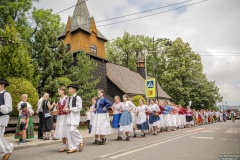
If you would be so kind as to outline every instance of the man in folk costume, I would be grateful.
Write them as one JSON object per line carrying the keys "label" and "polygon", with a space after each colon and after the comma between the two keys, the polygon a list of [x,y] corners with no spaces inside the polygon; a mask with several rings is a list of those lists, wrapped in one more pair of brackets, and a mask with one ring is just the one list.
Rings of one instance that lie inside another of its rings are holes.
{"label": "man in folk costume", "polygon": [[79,88],[78,87],[76,84],[72,84],[68,86],[68,89],[71,96],[68,99],[65,109],[64,109],[67,114],[68,112],[67,119],[67,137],[69,150],[67,151],[68,155],[69,153],[73,153],[77,151],[81,151],[84,147],[84,142],[82,137],[78,129],[76,128],[79,126],[80,120],[80,112],[82,109],[82,99],[76,93]]}
{"label": "man in folk costume", "polygon": [[9,121],[10,113],[12,110],[12,98],[10,94],[5,89],[6,86],[10,86],[9,85],[8,81],[4,79],[0,79],[0,154],[4,155],[3,156],[3,160],[8,160],[13,150],[13,144],[10,144],[4,137],[5,127],[7,127]]}

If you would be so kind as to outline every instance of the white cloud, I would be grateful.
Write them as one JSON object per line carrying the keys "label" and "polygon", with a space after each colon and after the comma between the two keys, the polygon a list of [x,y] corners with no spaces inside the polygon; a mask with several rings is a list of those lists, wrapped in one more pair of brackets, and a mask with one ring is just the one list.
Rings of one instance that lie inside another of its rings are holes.
{"label": "white cloud", "polygon": [[[240,4],[239,0],[228,0],[223,1],[215,0],[208,0],[208,1],[192,6],[187,7],[185,10],[177,11],[173,11],[125,23],[101,27],[98,29],[109,39],[113,39],[118,36],[122,36],[124,31],[130,32],[132,34],[142,34],[148,36],[154,36],[157,38],[169,38],[174,39],[180,36],[185,42],[189,42],[194,51],[217,52],[235,52],[240,53],[240,20],[240,12],[239,8]],[[214,53],[213,56],[202,56],[202,60],[204,67],[204,72],[206,73],[209,80],[216,81],[216,83],[220,88],[220,92],[227,100],[229,104],[240,104],[240,99],[235,97],[236,96],[240,95],[240,90],[239,86],[240,76],[239,72],[240,66],[240,54],[233,56],[227,53]],[[167,5],[182,2],[177,0],[165,0],[161,1],[147,0],[101,0],[96,1],[90,0],[87,3],[90,15],[94,16],[95,20],[96,21],[128,14],[150,9],[156,8]],[[53,8],[54,13],[76,4],[78,0],[50,0],[40,0],[40,3],[36,7]],[[63,22],[67,23],[67,17],[72,15],[74,9],[71,9],[60,14]],[[110,23],[115,21],[109,21],[102,23],[97,23],[97,26]],[[203,55],[210,55],[210,53],[200,53]],[[165,10],[165,9],[153,12],[154,13]],[[193,0],[192,2],[197,2],[197,0]],[[132,17],[138,17],[138,15]]]}

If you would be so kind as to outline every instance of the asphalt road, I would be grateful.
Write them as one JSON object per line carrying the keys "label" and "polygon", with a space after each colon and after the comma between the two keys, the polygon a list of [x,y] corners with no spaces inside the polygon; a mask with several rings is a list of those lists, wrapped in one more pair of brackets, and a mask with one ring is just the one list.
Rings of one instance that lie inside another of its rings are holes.
{"label": "asphalt road", "polygon": [[129,141],[116,141],[116,136],[114,135],[108,136],[106,145],[95,145],[91,143],[95,140],[93,138],[85,139],[86,145],[82,152],[77,152],[72,154],[58,153],[58,149],[62,149],[60,144],[58,144],[28,149],[17,150],[11,155],[11,160],[113,160],[111,159],[120,160],[159,160],[157,159],[166,160],[218,160],[221,155],[232,157],[234,155],[240,155],[240,122],[238,119],[234,124],[230,121],[217,123],[185,129],[181,129],[173,132],[163,132],[156,136],[152,135],[148,135],[144,138],[134,138]]}

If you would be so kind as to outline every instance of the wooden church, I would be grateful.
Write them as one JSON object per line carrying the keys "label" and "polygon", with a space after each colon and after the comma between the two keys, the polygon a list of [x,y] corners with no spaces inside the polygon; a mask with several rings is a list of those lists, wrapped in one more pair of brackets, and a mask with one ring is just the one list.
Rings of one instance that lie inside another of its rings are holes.
{"label": "wooden church", "polygon": [[[68,16],[68,21],[65,30],[61,34],[58,39],[63,40],[66,45],[68,50],[75,56],[81,51],[85,51],[98,65],[95,75],[98,77],[101,77],[100,83],[96,87],[99,88],[104,89],[106,97],[113,101],[114,96],[119,95],[121,98],[123,94],[127,94],[131,97],[137,95],[141,95],[145,97],[145,78],[144,61],[138,60],[137,68],[137,72],[134,72],[125,67],[114,64],[106,60],[105,46],[105,42],[107,42],[107,38],[105,38],[102,34],[96,27],[94,17],[90,17],[90,15],[86,3],[82,0],[78,0],[77,4],[72,17]],[[169,100],[172,98],[158,85],[158,99],[165,100]]]}

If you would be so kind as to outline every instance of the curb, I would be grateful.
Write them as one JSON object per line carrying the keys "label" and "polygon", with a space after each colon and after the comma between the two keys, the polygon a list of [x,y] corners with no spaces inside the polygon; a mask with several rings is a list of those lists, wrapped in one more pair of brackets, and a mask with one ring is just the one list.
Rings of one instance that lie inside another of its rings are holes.
{"label": "curb", "polygon": [[[63,142],[60,140],[56,141],[52,141],[48,143],[41,143],[37,144],[25,145],[19,145],[18,147],[14,147],[13,150],[20,150],[24,149],[33,148],[47,146],[56,144],[60,144]],[[93,138],[95,137],[87,137],[85,138],[82,139],[88,139]],[[30,143],[32,142],[27,142]]]}

